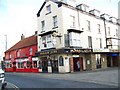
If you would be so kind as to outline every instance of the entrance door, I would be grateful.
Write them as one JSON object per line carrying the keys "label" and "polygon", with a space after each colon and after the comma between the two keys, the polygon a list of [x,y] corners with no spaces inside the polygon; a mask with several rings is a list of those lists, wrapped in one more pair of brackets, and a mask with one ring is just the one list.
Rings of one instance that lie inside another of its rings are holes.
{"label": "entrance door", "polygon": [[54,73],[58,72],[58,60],[52,60],[52,72]]}
{"label": "entrance door", "polygon": [[109,55],[107,58],[107,67],[111,67],[111,57]]}
{"label": "entrance door", "polygon": [[16,62],[13,62],[13,72],[16,72]]}
{"label": "entrance door", "polygon": [[78,69],[77,62],[81,63],[80,64],[80,71],[82,71],[83,69],[83,58],[81,57],[73,57],[73,62],[74,66],[73,64],[74,68],[74,71],[79,71]]}
{"label": "entrance door", "polygon": [[44,72],[48,72],[48,64],[47,60],[42,60],[42,71]]}

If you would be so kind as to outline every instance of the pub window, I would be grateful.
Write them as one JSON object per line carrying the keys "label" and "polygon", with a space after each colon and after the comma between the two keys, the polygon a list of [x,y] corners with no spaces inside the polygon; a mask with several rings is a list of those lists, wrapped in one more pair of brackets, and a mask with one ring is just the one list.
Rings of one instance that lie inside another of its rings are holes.
{"label": "pub window", "polygon": [[27,61],[26,63],[26,67],[29,68],[30,68],[30,61]]}
{"label": "pub window", "polygon": [[24,62],[18,62],[18,68],[24,68]]}
{"label": "pub window", "polygon": [[51,66],[51,60],[48,60],[48,66]]}
{"label": "pub window", "polygon": [[11,68],[11,62],[6,62],[5,67],[7,68]]}
{"label": "pub window", "polygon": [[64,60],[62,56],[60,56],[59,59],[59,66],[64,66]]}
{"label": "pub window", "polygon": [[41,69],[42,69],[42,61],[39,61],[38,64],[38,68]]}
{"label": "pub window", "polygon": [[37,61],[33,61],[33,68],[37,68]]}
{"label": "pub window", "polygon": [[47,47],[46,41],[46,37],[44,37],[46,36],[42,37],[42,47],[45,48]]}

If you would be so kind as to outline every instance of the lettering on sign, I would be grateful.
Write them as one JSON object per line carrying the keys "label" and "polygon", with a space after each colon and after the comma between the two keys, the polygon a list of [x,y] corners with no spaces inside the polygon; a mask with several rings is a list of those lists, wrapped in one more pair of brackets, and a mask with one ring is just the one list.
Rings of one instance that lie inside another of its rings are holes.
{"label": "lettering on sign", "polygon": [[41,55],[53,54],[57,53],[57,50],[53,50],[55,51],[52,51],[40,52],[40,56]]}
{"label": "lettering on sign", "polygon": [[89,49],[82,49],[80,50],[78,49],[74,49],[69,51],[72,53],[80,53],[87,52],[91,52],[91,50]]}

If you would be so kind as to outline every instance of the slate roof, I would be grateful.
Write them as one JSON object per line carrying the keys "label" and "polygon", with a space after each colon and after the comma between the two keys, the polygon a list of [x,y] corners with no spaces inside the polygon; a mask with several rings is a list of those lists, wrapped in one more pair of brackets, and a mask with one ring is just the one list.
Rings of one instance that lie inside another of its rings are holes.
{"label": "slate roof", "polygon": [[28,47],[33,45],[37,45],[37,36],[34,35],[29,37],[22,39],[24,40],[21,40],[17,43],[11,47],[11,48],[6,51],[7,52],[15,50],[22,48]]}

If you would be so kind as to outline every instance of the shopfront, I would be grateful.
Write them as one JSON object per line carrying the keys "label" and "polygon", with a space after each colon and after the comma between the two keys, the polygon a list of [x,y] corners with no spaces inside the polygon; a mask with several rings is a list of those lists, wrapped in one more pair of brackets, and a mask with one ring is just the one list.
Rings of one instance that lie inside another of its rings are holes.
{"label": "shopfront", "polygon": [[[82,71],[86,69],[86,67],[85,54],[89,54],[93,51],[90,49],[76,49],[78,50],[72,49],[54,49],[45,51],[37,52],[36,55],[38,55],[39,59],[39,63],[40,61],[39,66],[40,66],[39,69],[40,72],[57,73],[67,73],[71,72]],[[80,70],[78,70],[78,66],[77,62],[79,62]]]}

